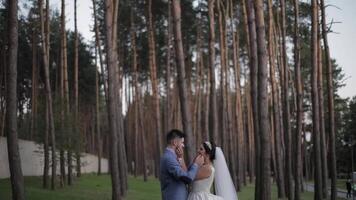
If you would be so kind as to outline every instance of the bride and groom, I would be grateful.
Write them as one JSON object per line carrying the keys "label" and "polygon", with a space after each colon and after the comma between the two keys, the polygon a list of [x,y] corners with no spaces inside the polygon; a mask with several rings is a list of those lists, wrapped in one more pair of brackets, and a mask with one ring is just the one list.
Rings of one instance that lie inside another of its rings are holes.
{"label": "bride and groom", "polygon": [[[224,155],[221,149],[210,142],[205,142],[200,145],[198,152],[198,154],[191,165],[187,167],[184,161],[183,156],[184,141],[185,135],[182,131],[174,129],[167,134],[167,146],[161,158],[160,165],[160,178],[162,197],[163,200],[237,200],[237,194],[228,169]],[[210,192],[213,182],[216,195],[214,195]],[[192,186],[189,195],[187,187],[188,183]]]}

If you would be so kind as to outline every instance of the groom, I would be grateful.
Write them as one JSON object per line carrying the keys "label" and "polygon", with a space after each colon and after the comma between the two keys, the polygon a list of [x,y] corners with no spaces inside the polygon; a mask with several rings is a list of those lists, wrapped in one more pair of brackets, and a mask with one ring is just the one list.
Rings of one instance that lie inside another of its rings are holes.
{"label": "groom", "polygon": [[182,131],[174,129],[167,134],[166,138],[167,142],[167,146],[161,158],[160,165],[160,179],[162,196],[163,200],[186,200],[188,195],[187,186],[185,185],[191,183],[194,179],[197,173],[199,168],[204,162],[204,158],[200,155],[195,158],[194,163],[187,169],[188,170],[181,168],[185,166],[183,156],[184,141],[185,135]]}

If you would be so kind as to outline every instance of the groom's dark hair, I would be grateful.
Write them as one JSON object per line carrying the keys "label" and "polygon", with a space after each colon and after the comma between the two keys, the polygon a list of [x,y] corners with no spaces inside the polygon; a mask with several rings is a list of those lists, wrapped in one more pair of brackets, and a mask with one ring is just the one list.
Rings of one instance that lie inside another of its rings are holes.
{"label": "groom's dark hair", "polygon": [[177,138],[185,138],[186,136],[186,134],[181,131],[177,129],[173,129],[167,133],[166,140],[167,144],[170,144],[172,140],[176,139]]}

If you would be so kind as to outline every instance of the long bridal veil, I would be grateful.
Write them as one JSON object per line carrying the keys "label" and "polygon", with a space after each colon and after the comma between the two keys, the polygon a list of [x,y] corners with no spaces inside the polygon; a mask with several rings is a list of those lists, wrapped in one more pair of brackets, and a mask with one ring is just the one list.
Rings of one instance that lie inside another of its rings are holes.
{"label": "long bridal veil", "polygon": [[229,170],[223,153],[220,147],[216,147],[215,158],[214,162],[215,174],[215,183],[214,183],[216,195],[223,197],[224,200],[236,200],[238,199],[236,190],[235,189]]}

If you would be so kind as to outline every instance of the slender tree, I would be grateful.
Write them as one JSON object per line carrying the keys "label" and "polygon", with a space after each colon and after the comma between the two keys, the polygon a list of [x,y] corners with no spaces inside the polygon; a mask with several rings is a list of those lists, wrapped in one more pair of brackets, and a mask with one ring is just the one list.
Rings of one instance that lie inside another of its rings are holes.
{"label": "slender tree", "polygon": [[21,166],[21,161],[18,142],[17,121],[17,69],[18,47],[18,0],[7,1],[8,9],[8,20],[7,24],[8,30],[8,61],[7,72],[6,107],[6,128],[5,128],[7,139],[8,154],[10,174],[12,189],[12,195],[13,199],[18,200],[25,200],[24,185],[24,181]]}
{"label": "slender tree", "polygon": [[107,57],[108,79],[108,115],[109,119],[110,141],[110,167],[112,186],[112,200],[121,200],[120,180],[118,162],[118,137],[117,133],[118,129],[116,108],[115,109],[117,99],[116,92],[117,94],[116,81],[116,74],[115,74],[117,66],[117,55],[115,51],[116,47],[114,38],[116,38],[114,35],[117,27],[115,18],[117,17],[116,7],[118,4],[113,0],[105,0],[105,21],[106,35]]}
{"label": "slender tree", "polygon": [[[147,15],[148,21],[148,34],[149,56],[149,60],[150,72],[152,87],[154,101],[153,102],[153,106],[155,110],[154,113],[155,117],[156,129],[155,128],[157,143],[157,154],[161,156],[163,149],[162,151],[163,146],[162,145],[161,120],[160,109],[159,94],[159,90],[157,76],[157,65],[156,56],[155,39],[153,21],[152,4],[152,0],[147,0],[147,11],[148,17]],[[159,170],[159,161],[158,156],[155,158],[156,162],[155,164],[156,168],[156,175],[158,174]]]}
{"label": "slender tree", "polygon": [[[53,190],[55,189],[56,179],[57,162],[56,155],[56,142],[55,131],[53,111],[53,107],[52,94],[50,82],[49,63],[49,53],[50,49],[49,38],[49,16],[50,15],[46,14],[46,27],[45,29],[45,24],[43,10],[43,0],[39,0],[40,19],[41,23],[41,47],[43,59],[42,62],[43,62],[45,79],[46,102],[47,109],[46,110],[48,117],[48,127],[51,139],[51,145],[52,147],[51,152],[52,166],[51,170],[52,175],[51,180],[51,189]],[[49,13],[49,1],[47,0],[46,3],[46,12]],[[45,30],[46,29],[46,33]]]}
{"label": "slender tree", "polygon": [[182,41],[181,24],[181,13],[180,0],[173,0],[172,6],[172,10],[174,25],[174,34],[176,53],[176,59],[178,75],[178,80],[179,94],[181,106],[182,119],[184,132],[185,132],[187,136],[188,152],[188,160],[192,160],[194,155],[195,144],[193,136],[192,127],[191,117],[189,109],[188,91],[187,86],[186,80],[185,67],[183,47]]}
{"label": "slender tree", "polygon": [[303,99],[302,84],[301,75],[300,56],[300,52],[299,29],[299,0],[294,0],[293,4],[294,6],[294,50],[295,83],[297,94],[296,98],[297,108],[297,126],[295,136],[295,154],[294,158],[296,158],[295,162],[294,171],[295,186],[294,200],[300,200],[300,192],[301,188],[300,188],[302,177],[302,166],[301,143],[302,139],[303,105]]}
{"label": "slender tree", "polygon": [[214,138],[216,141],[218,138],[218,125],[217,104],[216,84],[215,71],[215,25],[214,10],[214,6],[215,0],[209,0],[208,2],[208,6],[209,28],[209,55],[210,85],[210,112],[209,123],[211,127],[210,128],[210,137]]}
{"label": "slender tree", "polygon": [[271,161],[271,149],[270,138],[269,123],[268,106],[267,81],[268,75],[267,61],[268,61],[266,45],[265,26],[263,8],[263,0],[255,0],[256,24],[257,45],[258,49],[258,107],[259,113],[258,117],[259,123],[259,133],[261,149],[264,149],[261,152],[261,162],[259,167],[261,179],[259,183],[260,185],[260,200],[270,200],[271,198],[270,159]]}
{"label": "slender tree", "polygon": [[285,167],[286,165],[286,187],[287,197],[292,200],[293,196],[293,190],[292,185],[293,187],[292,164],[292,144],[290,120],[290,116],[289,93],[289,70],[287,58],[286,35],[286,9],[285,0],[280,0],[281,14],[281,34],[282,48],[281,46],[282,54],[282,65],[284,73],[283,80],[282,88],[283,92],[283,113],[284,125],[284,129],[286,148],[285,158],[286,162]]}
{"label": "slender tree", "polygon": [[325,9],[324,0],[320,0],[321,17],[322,33],[323,41],[326,61],[327,79],[328,102],[328,108],[329,114],[328,118],[329,130],[329,146],[330,152],[329,150],[330,155],[329,166],[331,181],[331,200],[336,200],[336,163],[335,140],[335,127],[334,104],[334,92],[333,73],[330,55],[327,32],[325,13]]}
{"label": "slender tree", "polygon": [[327,179],[328,175],[327,170],[327,152],[325,129],[325,118],[324,107],[323,76],[323,70],[321,42],[321,36],[320,29],[318,29],[318,79],[317,83],[318,93],[319,100],[318,101],[319,106],[320,132],[320,148],[321,154],[322,176],[322,194],[323,198],[327,198]]}
{"label": "slender tree", "polygon": [[269,21],[268,26],[268,45],[269,57],[270,73],[271,87],[273,107],[273,119],[274,133],[275,153],[276,163],[275,168],[277,181],[278,191],[278,198],[285,198],[286,195],[285,192],[284,171],[283,156],[281,149],[282,142],[281,139],[281,134],[279,113],[280,107],[278,87],[276,79],[276,64],[275,60],[276,58],[274,48],[275,48],[274,35],[273,33],[274,29],[273,11],[272,0],[268,0],[268,17]]}
{"label": "slender tree", "polygon": [[[317,0],[312,0],[312,29],[311,42],[312,46],[311,50],[312,58],[311,56],[312,76],[312,104],[313,126],[313,144],[315,169],[321,169],[320,146],[320,130],[319,121],[320,123],[319,117],[318,92],[317,87],[318,65],[318,41],[317,37],[318,33],[318,9]],[[322,183],[321,170],[314,170],[315,189],[314,198],[318,200],[322,199]]]}
{"label": "slender tree", "polygon": [[[75,133],[78,133],[78,115],[79,109],[78,80],[78,38],[77,17],[77,0],[74,0],[74,127]],[[72,145],[68,150],[68,185],[72,185],[72,167],[73,169],[72,162]],[[80,144],[77,144],[76,149],[77,169],[80,168],[81,163],[80,158]],[[80,169],[78,172],[78,169],[76,174],[80,176]],[[71,139],[69,135],[70,146],[71,144]]]}
{"label": "slender tree", "polygon": [[249,34],[250,48],[249,52],[250,52],[249,62],[250,72],[250,80],[251,88],[250,92],[251,94],[252,114],[252,118],[254,134],[255,153],[256,179],[255,198],[256,200],[261,198],[261,188],[260,186],[261,176],[259,168],[261,167],[260,148],[261,150],[260,143],[259,130],[258,101],[258,94],[257,96],[258,88],[258,82],[260,81],[257,77],[258,73],[257,50],[257,38],[256,29],[255,12],[254,5],[252,0],[247,0],[246,8],[247,12],[248,20]]}

